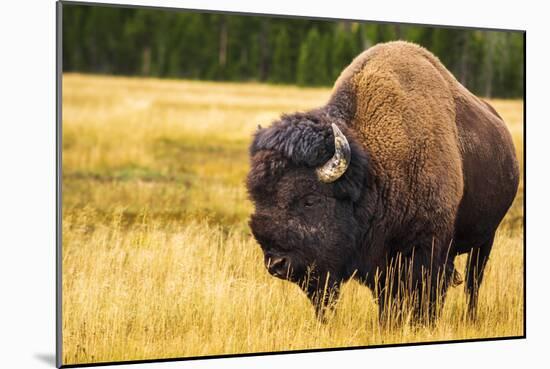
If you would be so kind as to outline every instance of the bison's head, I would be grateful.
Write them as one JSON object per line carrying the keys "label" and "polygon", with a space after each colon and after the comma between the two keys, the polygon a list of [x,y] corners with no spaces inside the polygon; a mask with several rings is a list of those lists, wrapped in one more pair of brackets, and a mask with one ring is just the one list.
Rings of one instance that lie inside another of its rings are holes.
{"label": "bison's head", "polygon": [[329,280],[336,282],[347,278],[357,250],[356,243],[359,230],[355,212],[357,203],[361,198],[365,184],[367,159],[363,150],[347,127],[325,116],[298,113],[286,116],[268,128],[258,130],[251,146],[251,168],[247,181],[248,190],[255,207],[250,223],[252,233],[261,246],[264,254],[266,268],[272,275],[305,285],[324,283]]}

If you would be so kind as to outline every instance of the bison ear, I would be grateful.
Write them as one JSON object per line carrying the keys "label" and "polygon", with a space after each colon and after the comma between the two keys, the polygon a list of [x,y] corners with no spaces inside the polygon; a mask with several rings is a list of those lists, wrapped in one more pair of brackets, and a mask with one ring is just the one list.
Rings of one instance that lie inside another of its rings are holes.
{"label": "bison ear", "polygon": [[356,140],[352,139],[350,140],[351,158],[348,168],[342,177],[338,181],[334,182],[334,187],[335,195],[340,198],[347,198],[354,202],[359,200],[369,178],[370,169],[368,156],[364,149],[357,144]]}

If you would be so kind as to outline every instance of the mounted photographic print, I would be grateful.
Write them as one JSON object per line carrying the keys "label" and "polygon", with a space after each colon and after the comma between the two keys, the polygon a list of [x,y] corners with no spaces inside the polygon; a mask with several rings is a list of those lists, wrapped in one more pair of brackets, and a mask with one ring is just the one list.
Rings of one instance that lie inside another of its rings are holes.
{"label": "mounted photographic print", "polygon": [[58,366],[220,357],[525,337],[524,242],[524,122],[525,32],[378,22],[62,2],[58,3]]}

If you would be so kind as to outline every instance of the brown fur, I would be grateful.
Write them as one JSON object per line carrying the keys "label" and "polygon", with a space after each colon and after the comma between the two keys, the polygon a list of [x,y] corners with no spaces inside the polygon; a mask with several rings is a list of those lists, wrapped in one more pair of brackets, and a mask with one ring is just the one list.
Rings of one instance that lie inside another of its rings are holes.
{"label": "brown fur", "polygon": [[[362,53],[343,71],[335,84],[332,101],[353,100],[354,113],[348,124],[358,132],[373,164],[373,170],[384,192],[385,209],[395,214],[387,214],[388,224],[383,225],[389,233],[398,233],[403,224],[417,224],[421,229],[406,228],[416,239],[416,232],[426,232],[426,225],[432,225],[434,242],[447,242],[451,245],[450,256],[469,251],[478,266],[469,261],[467,289],[471,296],[470,308],[474,310],[477,297],[474,284],[479,284],[490,249],[495,231],[515,196],[519,180],[519,169],[511,137],[503,121],[492,107],[472,94],[457,81],[435,56],[423,48],[407,42],[391,42],[378,45]],[[432,218],[438,222],[423,222],[418,220]],[[481,269],[481,275],[474,276],[474,268]],[[400,251],[407,253],[406,246],[400,245]],[[484,260],[479,260],[479,252],[484,254]],[[489,250],[481,252],[483,245]]]}
{"label": "brown fur", "polygon": [[[401,226],[419,218],[439,218],[431,232],[445,238],[451,233],[463,192],[462,162],[457,141],[458,134],[455,122],[455,109],[450,78],[446,79],[435,65],[440,64],[433,56],[418,46],[402,42],[393,42],[372,48],[357,57],[336,82],[335,94],[338,94],[338,86],[344,83],[352,84],[355,98],[355,115],[348,125],[358,132],[365,149],[369,154],[374,172],[385,192],[385,208],[397,212],[394,216],[388,214],[387,232],[393,233]],[[427,231],[423,223],[423,232]]]}

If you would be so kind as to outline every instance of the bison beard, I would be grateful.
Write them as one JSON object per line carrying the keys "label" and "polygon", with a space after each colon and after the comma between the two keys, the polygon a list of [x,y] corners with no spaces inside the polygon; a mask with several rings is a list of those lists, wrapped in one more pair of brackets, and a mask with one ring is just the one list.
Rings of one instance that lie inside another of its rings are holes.
{"label": "bison beard", "polygon": [[470,315],[474,317],[478,293],[496,230],[517,192],[519,171],[511,138],[503,122],[493,109],[461,86],[433,55],[418,46],[402,42],[376,45],[362,54],[340,75],[329,102],[325,106],[308,112],[285,115],[268,128],[257,130],[250,148],[251,166],[246,185],[256,210],[249,221],[252,233],[262,248],[267,269],[271,275],[297,283],[310,299],[319,318],[323,320],[337,300],[342,283],[352,278],[368,286],[374,293],[379,305],[379,316],[383,322],[402,322],[412,309],[413,320],[433,322],[440,312],[447,289],[457,279],[453,261],[458,254],[469,253],[466,281]]}

